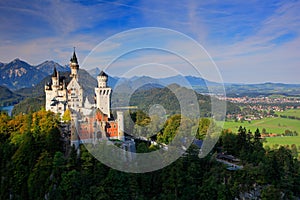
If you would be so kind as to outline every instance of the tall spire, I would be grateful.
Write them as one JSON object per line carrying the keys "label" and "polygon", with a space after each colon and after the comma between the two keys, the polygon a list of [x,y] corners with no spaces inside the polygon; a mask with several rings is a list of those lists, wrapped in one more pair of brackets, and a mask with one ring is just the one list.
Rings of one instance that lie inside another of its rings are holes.
{"label": "tall spire", "polygon": [[74,48],[73,55],[71,59],[70,60],[70,64],[71,72],[70,76],[72,77],[76,77],[77,79],[78,69],[79,71],[79,66],[77,58],[75,51],[75,46]]}
{"label": "tall spire", "polygon": [[77,55],[76,57],[75,48],[74,46],[73,55],[73,56],[70,60],[71,63],[75,63],[78,64]]}
{"label": "tall spire", "polygon": [[57,77],[57,71],[55,66],[54,65],[54,70],[52,76],[53,77]]}

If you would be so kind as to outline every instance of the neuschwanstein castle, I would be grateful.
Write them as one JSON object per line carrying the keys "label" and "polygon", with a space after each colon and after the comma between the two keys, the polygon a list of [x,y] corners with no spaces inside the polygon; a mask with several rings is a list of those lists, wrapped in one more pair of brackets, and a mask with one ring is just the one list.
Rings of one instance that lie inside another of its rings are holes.
{"label": "neuschwanstein castle", "polygon": [[116,119],[111,115],[110,100],[112,89],[107,85],[108,75],[102,71],[97,77],[98,86],[95,89],[95,104],[91,104],[86,97],[85,102],[83,96],[84,92],[78,71],[79,71],[79,66],[76,54],[74,49],[73,55],[70,61],[70,66],[71,72],[70,74],[71,80],[68,84],[65,80],[65,78],[60,76],[55,67],[52,76],[52,82],[45,85],[46,101],[46,110],[61,114],[61,117],[68,108],[71,112],[71,118],[72,122],[71,133],[71,145],[78,147],[80,143],[93,143],[103,138],[112,139],[117,139],[124,142],[124,134],[123,132],[124,128],[123,113],[120,111],[117,112],[117,117]]}

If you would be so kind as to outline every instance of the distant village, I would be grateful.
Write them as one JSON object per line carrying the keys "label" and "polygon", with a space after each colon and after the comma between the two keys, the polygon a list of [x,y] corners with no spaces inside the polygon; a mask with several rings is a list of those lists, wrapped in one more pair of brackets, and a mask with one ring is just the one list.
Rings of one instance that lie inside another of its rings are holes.
{"label": "distant village", "polygon": [[[260,120],[266,118],[273,118],[277,117],[293,119],[300,120],[300,117],[294,116],[287,116],[281,113],[287,110],[294,109],[300,109],[300,97],[287,97],[283,96],[275,97],[249,97],[246,96],[242,97],[218,97],[219,100],[225,100],[232,103],[238,104],[241,109],[239,112],[233,113],[227,113],[226,118],[227,121],[241,122],[245,122],[252,123],[253,120]],[[261,136],[264,137],[288,136],[295,136],[299,134],[294,131],[286,130],[285,133],[280,134],[272,133],[265,133],[264,130]]]}
{"label": "distant village", "polygon": [[221,99],[229,101],[234,103],[253,104],[282,104],[291,103],[295,104],[296,103],[300,103],[300,97],[283,97],[285,96],[275,98],[269,97],[250,97],[244,96],[246,97],[222,97],[224,98],[219,97],[219,99]]}

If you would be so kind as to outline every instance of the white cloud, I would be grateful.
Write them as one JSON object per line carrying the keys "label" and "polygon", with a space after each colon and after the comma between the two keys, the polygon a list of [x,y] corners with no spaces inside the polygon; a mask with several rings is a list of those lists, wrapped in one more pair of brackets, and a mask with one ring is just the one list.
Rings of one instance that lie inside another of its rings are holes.
{"label": "white cloud", "polygon": [[[72,47],[76,45],[80,63],[93,48],[107,37],[122,30],[136,27],[153,26],[159,26],[173,29],[188,35],[198,41],[208,52],[216,62],[223,74],[224,79],[228,82],[242,82],[246,79],[249,81],[262,82],[266,79],[263,75],[267,74],[270,81],[283,81],[300,82],[296,76],[299,65],[300,27],[300,1],[290,1],[268,2],[255,0],[251,1],[199,1],[195,0],[187,1],[163,1],[159,0],[147,1],[114,1],[102,0],[92,5],[86,5],[70,1],[43,1],[35,0],[29,1],[12,0],[0,2],[0,17],[1,23],[0,40],[0,61],[7,63],[18,56],[32,64],[37,64],[46,60],[54,60],[64,64],[68,62],[72,52]],[[102,54],[101,58],[94,58],[89,68],[93,66],[102,67],[113,58],[110,52],[116,51],[122,47],[122,37],[119,41],[108,43],[103,49],[97,50]],[[164,45],[167,49],[176,47],[187,53],[191,59],[200,60],[199,55],[192,51],[190,46],[178,41]],[[181,62],[169,55],[153,55],[148,55],[154,57],[156,61],[180,67]],[[141,55],[130,60],[122,60],[122,63],[118,63],[121,67],[132,66],[138,63],[150,62],[149,57]],[[137,34],[131,42],[135,44],[140,38],[144,39],[150,36]],[[286,34],[294,36],[289,40],[280,42],[276,40]],[[203,61],[204,66],[210,65]]]}

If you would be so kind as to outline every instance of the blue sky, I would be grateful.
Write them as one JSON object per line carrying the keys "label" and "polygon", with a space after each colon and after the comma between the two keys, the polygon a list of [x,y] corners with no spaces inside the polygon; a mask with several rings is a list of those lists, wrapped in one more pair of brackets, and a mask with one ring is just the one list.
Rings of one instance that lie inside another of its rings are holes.
{"label": "blue sky", "polygon": [[[159,27],[171,29],[187,35],[203,46],[216,64],[225,82],[254,83],[269,82],[300,83],[300,17],[299,13],[300,7],[300,1],[287,0],[283,1],[263,1],[255,0],[243,1],[237,0],[209,1],[189,0],[185,1],[173,0],[146,0],[142,1],[128,0],[111,1],[107,0],[84,1],[52,0],[46,1],[35,0],[31,1],[11,0],[2,0],[0,4],[0,62],[8,62],[17,57],[35,65],[47,60],[53,60],[61,64],[67,64],[75,45],[79,62],[83,62],[87,55],[101,42],[115,34],[129,29],[145,27]],[[119,67],[134,65],[138,59],[140,63],[149,62],[149,56],[157,59],[158,53],[147,53],[124,57]],[[110,59],[109,54],[110,50],[117,50],[122,44],[122,40],[113,44],[107,49],[103,49],[103,57],[99,57],[99,67],[102,67],[101,60]],[[171,66],[174,61],[168,54],[160,54],[157,64],[164,56]],[[195,75],[192,70],[184,69],[184,75]],[[151,76],[162,76],[157,67],[157,74],[152,71]],[[181,44],[184,50],[189,48]],[[143,39],[143,34],[136,37]],[[83,66],[87,69],[94,66]],[[175,42],[174,45],[180,45]]]}

